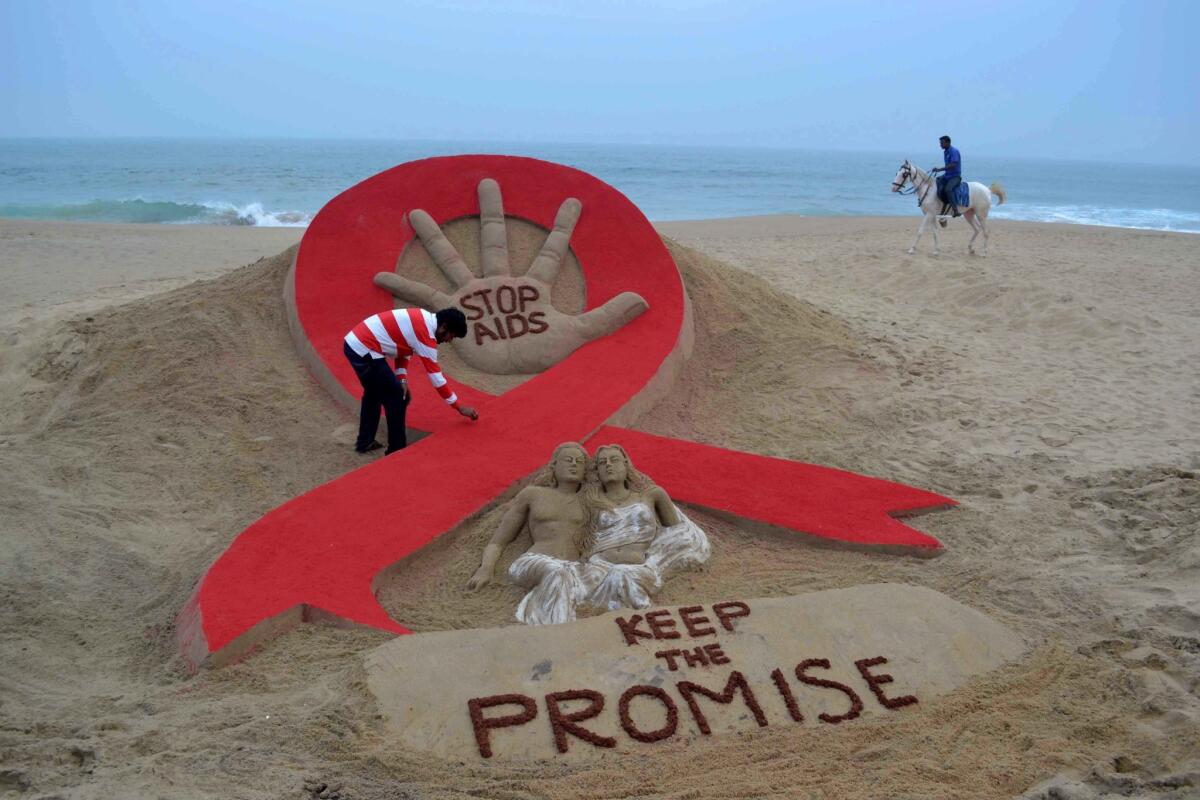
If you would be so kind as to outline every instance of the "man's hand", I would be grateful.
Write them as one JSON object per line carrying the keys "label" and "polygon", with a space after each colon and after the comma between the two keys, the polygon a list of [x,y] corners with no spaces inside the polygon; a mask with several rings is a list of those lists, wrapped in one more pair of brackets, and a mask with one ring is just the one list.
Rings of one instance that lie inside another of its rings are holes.
{"label": "man's hand", "polygon": [[478,419],[478,414],[474,408],[470,407],[459,407],[458,410],[460,414],[469,418],[474,421]]}
{"label": "man's hand", "polygon": [[411,402],[411,393],[407,381],[402,379],[399,382],[402,395],[402,400],[406,403]]}
{"label": "man's hand", "polygon": [[562,202],[544,246],[523,275],[515,276],[510,268],[503,204],[499,185],[492,179],[483,179],[478,187],[480,209],[482,277],[476,277],[430,215],[419,209],[410,212],[409,220],[433,260],[455,288],[452,295],[393,273],[379,272],[373,281],[406,304],[435,310],[452,305],[463,310],[468,320],[468,337],[453,341],[457,351],[469,365],[493,374],[530,374],[548,369],[588,342],[614,332],[644,312],[648,306],[643,297],[631,292],[622,293],[598,307],[574,317],[563,313],[551,305],[551,291],[583,207],[572,197]]}
{"label": "man's hand", "polygon": [[932,169],[931,168],[930,174],[934,174],[945,170],[945,167],[936,167]]}

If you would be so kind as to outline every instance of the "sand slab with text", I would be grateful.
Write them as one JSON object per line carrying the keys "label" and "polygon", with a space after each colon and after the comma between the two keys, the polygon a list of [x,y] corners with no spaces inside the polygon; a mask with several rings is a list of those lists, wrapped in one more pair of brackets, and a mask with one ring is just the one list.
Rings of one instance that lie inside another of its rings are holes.
{"label": "sand slab with text", "polygon": [[399,744],[458,759],[558,759],[637,751],[700,736],[802,725],[823,729],[830,735],[868,715],[902,714],[924,701],[952,690],[1022,654],[1025,646],[1018,635],[978,612],[930,589],[902,584],[874,584],[781,598],[747,599],[636,611],[627,609],[565,625],[464,630],[403,636],[366,654],[369,687]]}

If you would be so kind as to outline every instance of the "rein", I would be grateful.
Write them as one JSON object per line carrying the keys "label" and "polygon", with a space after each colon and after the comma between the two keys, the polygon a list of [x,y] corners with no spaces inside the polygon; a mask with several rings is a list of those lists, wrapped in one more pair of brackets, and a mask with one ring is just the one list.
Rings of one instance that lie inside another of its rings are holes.
{"label": "rein", "polygon": [[[928,195],[929,191],[935,187],[936,183],[931,174],[927,174],[926,179],[925,187],[919,196],[917,202],[919,208],[922,208],[924,201]],[[916,189],[915,180],[914,182],[914,190]]]}
{"label": "rein", "polygon": [[[904,167],[905,178],[901,181],[893,181],[892,186],[900,195],[912,195],[916,194],[918,190],[917,182],[917,176],[914,170],[910,165],[906,164]],[[931,189],[935,186],[935,182],[931,174],[925,176],[924,187],[917,198],[918,207],[921,208]],[[911,181],[911,185],[906,192],[904,187]]]}

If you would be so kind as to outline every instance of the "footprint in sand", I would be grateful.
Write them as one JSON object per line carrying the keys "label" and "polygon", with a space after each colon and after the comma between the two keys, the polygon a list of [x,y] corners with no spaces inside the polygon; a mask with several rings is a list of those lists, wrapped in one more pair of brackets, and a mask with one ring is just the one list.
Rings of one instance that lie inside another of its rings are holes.
{"label": "footprint in sand", "polygon": [[353,439],[357,434],[358,430],[358,423],[347,422],[337,426],[330,431],[330,436],[333,441],[343,442]]}
{"label": "footprint in sand", "polygon": [[1048,446],[1053,447],[1062,447],[1072,442],[1075,437],[1075,433],[1063,426],[1055,423],[1050,423],[1043,426],[1039,432],[1038,436],[1041,441]]}

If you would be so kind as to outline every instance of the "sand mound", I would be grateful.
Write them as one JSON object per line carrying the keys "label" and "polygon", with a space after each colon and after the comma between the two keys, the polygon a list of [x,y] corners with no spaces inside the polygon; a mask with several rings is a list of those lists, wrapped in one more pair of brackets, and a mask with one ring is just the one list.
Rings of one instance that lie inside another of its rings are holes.
{"label": "sand mound", "polygon": [[[1194,245],[1182,238],[998,224],[987,263],[880,256],[912,230],[906,221],[814,223],[797,234],[697,243],[759,277],[673,244],[696,310],[698,348],[676,396],[640,420],[648,431],[840,466],[924,486],[966,500],[962,510],[924,517],[919,524],[947,543],[947,554],[933,561],[808,547],[703,518],[717,554],[706,571],[672,581],[659,599],[665,604],[718,598],[730,585],[746,596],[771,597],[877,581],[924,585],[984,611],[1038,644],[1028,657],[896,719],[866,721],[834,738],[799,730],[730,737],[637,760],[557,768],[470,767],[395,748],[364,689],[359,656],[387,636],[310,624],[288,633],[242,664],[188,678],[179,667],[166,630],[198,577],[241,529],[270,508],[361,463],[348,447],[354,423],[302,369],[289,339],[280,294],[290,252],[213,280],[91,314],[0,330],[0,515],[5,553],[0,575],[4,668],[0,675],[0,788],[41,795],[311,797],[339,782],[345,797],[879,796],[1009,797],[1061,772],[1071,781],[1131,774],[1153,794],[1188,790],[1151,787],[1155,775],[1179,774],[1198,750],[1195,485],[1196,426],[1183,373],[1196,288],[1181,279]],[[495,520],[485,516],[402,567],[382,595],[386,605],[427,630],[498,624],[509,589],[466,600],[457,593]],[[1053,330],[1049,340],[1010,330],[1003,321],[1027,308],[1026,331]],[[1075,299],[1037,305],[1046,292]]]}

